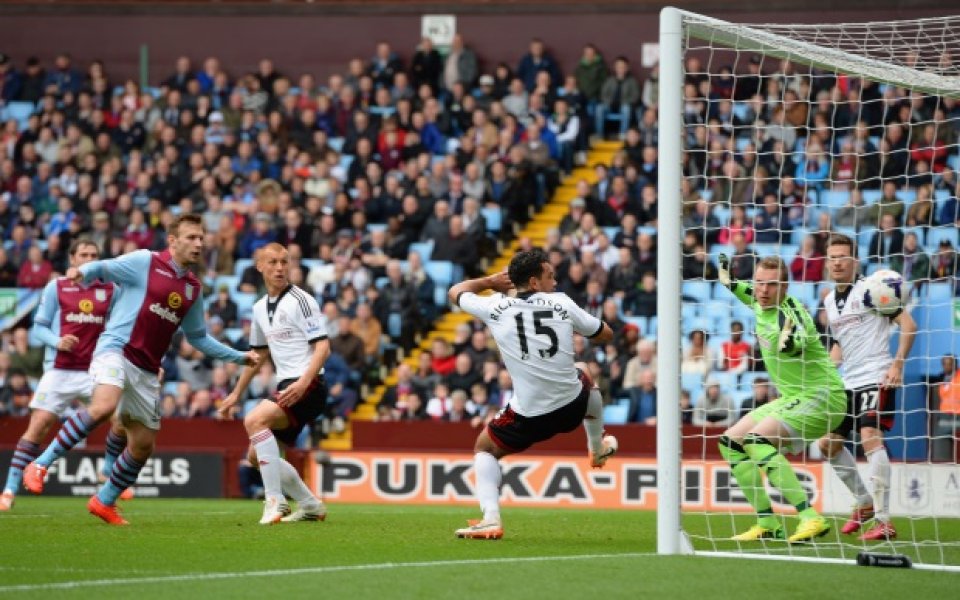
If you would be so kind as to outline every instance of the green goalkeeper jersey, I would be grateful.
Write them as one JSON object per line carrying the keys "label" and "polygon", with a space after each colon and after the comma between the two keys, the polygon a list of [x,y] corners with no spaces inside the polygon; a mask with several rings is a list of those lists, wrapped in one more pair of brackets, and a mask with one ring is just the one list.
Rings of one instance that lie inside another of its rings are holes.
{"label": "green goalkeeper jersey", "polygon": [[[730,287],[735,296],[746,305],[753,308],[756,318],[756,334],[762,357],[771,380],[783,397],[808,397],[821,394],[827,389],[833,394],[845,395],[842,378],[821,341],[811,316],[799,301],[787,295],[778,307],[762,308],[753,297],[753,285],[747,282],[733,281]],[[778,350],[783,330],[788,318],[795,326],[787,341],[783,351]]]}

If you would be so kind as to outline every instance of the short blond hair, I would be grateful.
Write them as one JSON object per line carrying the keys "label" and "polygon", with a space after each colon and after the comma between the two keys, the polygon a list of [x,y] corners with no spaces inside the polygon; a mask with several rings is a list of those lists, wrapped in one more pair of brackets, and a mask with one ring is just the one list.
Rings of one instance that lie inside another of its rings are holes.
{"label": "short blond hair", "polygon": [[756,269],[764,268],[765,269],[774,269],[778,271],[779,281],[784,282],[789,282],[789,272],[786,264],[780,256],[768,256],[759,260],[756,265]]}

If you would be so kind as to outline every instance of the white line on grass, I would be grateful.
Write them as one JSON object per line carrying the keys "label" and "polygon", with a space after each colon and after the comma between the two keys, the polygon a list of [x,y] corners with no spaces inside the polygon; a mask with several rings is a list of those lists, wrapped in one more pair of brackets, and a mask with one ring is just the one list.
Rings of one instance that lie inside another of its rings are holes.
{"label": "white line on grass", "polygon": [[507,563],[594,560],[625,558],[655,557],[656,553],[622,553],[620,554],[595,554],[556,556],[518,557],[411,562],[395,562],[288,569],[232,572],[198,573],[164,576],[67,581],[63,582],[0,586],[0,593],[7,593],[31,591],[73,589],[87,587],[99,587],[142,584],[217,580],[239,578],[288,576],[357,571],[363,571],[481,565]]}

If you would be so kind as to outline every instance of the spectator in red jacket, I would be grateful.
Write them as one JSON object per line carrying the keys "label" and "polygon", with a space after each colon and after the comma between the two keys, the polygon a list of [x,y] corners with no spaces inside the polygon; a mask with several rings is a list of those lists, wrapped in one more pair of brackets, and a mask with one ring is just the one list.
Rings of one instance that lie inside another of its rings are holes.
{"label": "spectator in red jacket", "polygon": [[812,235],[805,237],[801,245],[800,251],[791,263],[790,268],[793,281],[800,282],[819,282],[823,280],[825,264],[825,257],[817,251],[816,244],[816,239]]}
{"label": "spectator in red jacket", "polygon": [[18,277],[17,282],[18,287],[34,289],[42,289],[50,279],[53,273],[53,268],[51,263],[43,257],[42,249],[35,245],[28,250],[28,258],[21,266]]}

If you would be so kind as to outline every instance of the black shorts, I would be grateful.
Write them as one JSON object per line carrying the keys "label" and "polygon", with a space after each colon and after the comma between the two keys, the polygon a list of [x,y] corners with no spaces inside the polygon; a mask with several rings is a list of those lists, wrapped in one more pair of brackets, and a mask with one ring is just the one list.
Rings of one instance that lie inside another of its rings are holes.
{"label": "black shorts", "polygon": [[[281,430],[272,430],[276,438],[289,446],[294,445],[304,425],[311,423],[324,411],[327,399],[327,389],[323,375],[318,375],[313,381],[299,402],[290,407],[281,407],[286,414],[289,422],[289,426]],[[280,382],[276,393],[269,399],[275,403],[280,392],[297,380],[287,379]]]}
{"label": "black shorts", "polygon": [[885,432],[891,429],[894,419],[895,389],[873,385],[846,391],[847,401],[847,413],[842,423],[834,432],[847,438],[853,430],[859,431],[865,427],[869,427],[879,429]]}
{"label": "black shorts", "polygon": [[488,435],[496,445],[507,451],[518,452],[525,450],[536,443],[544,441],[559,433],[566,433],[575,430],[582,422],[586,414],[588,397],[593,387],[593,383],[589,376],[578,369],[578,374],[582,387],[580,394],[569,403],[551,412],[533,417],[525,417],[514,412],[510,405],[503,409],[487,427]]}

